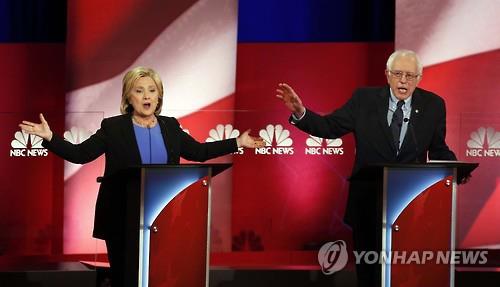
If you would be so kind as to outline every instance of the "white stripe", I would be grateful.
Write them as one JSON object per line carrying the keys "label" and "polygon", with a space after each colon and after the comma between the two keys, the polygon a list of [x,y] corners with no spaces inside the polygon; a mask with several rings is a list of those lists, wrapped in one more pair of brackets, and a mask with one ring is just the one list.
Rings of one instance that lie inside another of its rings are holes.
{"label": "white stripe", "polygon": [[450,0],[446,1],[424,0],[397,0],[396,5],[396,29],[395,40],[396,48],[403,48],[415,50],[421,58],[424,66],[427,66],[484,52],[500,49],[500,38],[497,31],[500,26],[500,18],[497,14],[500,10],[500,0]]}
{"label": "white stripe", "polygon": [[[180,117],[190,113],[234,93],[235,87],[236,54],[237,34],[237,0],[212,1],[208,0],[201,0],[196,3],[164,30],[127,70],[138,65],[154,68],[160,75],[164,81],[165,95],[163,114]],[[119,114],[119,106],[121,98],[121,81],[124,71],[108,80],[70,92],[67,96],[67,111],[104,111],[104,116],[107,117]],[[66,122],[69,127],[78,124]]]}

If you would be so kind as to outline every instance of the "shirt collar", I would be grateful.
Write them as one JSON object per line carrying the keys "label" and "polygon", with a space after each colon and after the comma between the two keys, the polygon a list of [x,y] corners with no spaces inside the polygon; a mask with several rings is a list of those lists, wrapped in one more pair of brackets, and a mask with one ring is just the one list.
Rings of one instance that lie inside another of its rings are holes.
{"label": "shirt collar", "polygon": [[[389,88],[390,92],[390,101],[391,107],[392,105],[397,106],[397,102],[400,100],[395,97],[391,88]],[[412,95],[410,96],[404,100],[405,104],[403,107],[403,109],[407,109],[411,107],[411,105]]]}

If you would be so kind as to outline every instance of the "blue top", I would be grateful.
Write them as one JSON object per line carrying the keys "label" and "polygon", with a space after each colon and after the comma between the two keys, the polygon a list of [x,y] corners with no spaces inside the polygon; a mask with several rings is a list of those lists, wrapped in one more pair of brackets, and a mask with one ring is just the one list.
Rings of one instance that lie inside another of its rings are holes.
{"label": "blue top", "polygon": [[142,164],[166,164],[168,159],[168,155],[162,135],[160,127],[158,124],[151,128],[142,127],[134,123],[134,130],[141,157]]}

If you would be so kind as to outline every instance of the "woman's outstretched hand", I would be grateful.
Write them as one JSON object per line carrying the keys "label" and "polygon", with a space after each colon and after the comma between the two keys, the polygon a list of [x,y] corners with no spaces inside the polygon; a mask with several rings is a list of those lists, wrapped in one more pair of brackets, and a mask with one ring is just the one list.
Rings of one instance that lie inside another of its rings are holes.
{"label": "woman's outstretched hand", "polygon": [[250,131],[250,129],[248,129],[240,135],[237,139],[238,148],[239,147],[252,148],[258,148],[266,146],[264,140],[260,137],[254,137],[249,135]]}
{"label": "woman's outstretched hand", "polygon": [[22,121],[22,123],[18,125],[25,133],[36,135],[48,141],[52,139],[53,134],[47,122],[43,116],[43,114],[40,114],[40,123],[35,123],[27,121]]}

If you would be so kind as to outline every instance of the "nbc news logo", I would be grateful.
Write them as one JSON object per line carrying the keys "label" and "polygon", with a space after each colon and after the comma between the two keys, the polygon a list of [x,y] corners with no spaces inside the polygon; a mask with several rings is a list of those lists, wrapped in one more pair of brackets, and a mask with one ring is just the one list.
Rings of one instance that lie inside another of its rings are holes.
{"label": "nbc news logo", "polygon": [[64,139],[72,143],[73,144],[79,144],[83,142],[87,139],[93,134],[89,131],[81,128],[75,127],[73,127],[69,130],[64,132],[63,137],[64,135]]}
{"label": "nbc news logo", "polygon": [[[234,127],[230,124],[226,124],[225,126],[221,124],[218,124],[215,129],[211,129],[209,132],[209,137],[204,141],[207,142],[211,142],[218,141],[226,139],[235,138],[237,138],[240,134],[239,130],[232,128]],[[234,153],[236,154],[244,154],[244,149],[243,147],[239,147],[237,152]]]}
{"label": "nbc news logo", "polygon": [[492,127],[485,128],[481,126],[478,130],[471,133],[470,138],[467,142],[466,156],[473,157],[500,157],[500,132],[496,132]]}
{"label": "nbc news logo", "polygon": [[47,149],[43,148],[42,143],[42,138],[35,135],[30,135],[22,131],[17,131],[14,136],[14,140],[11,141],[11,145],[12,149],[10,151],[10,156],[13,157],[40,157],[40,156],[44,157],[48,155]]}
{"label": "nbc news logo", "polygon": [[[278,124],[274,125],[269,124],[265,129],[260,130],[259,135],[265,142],[266,146],[261,148],[255,148],[255,154],[273,155],[277,154],[284,155],[294,155],[294,149],[291,145],[293,144],[293,140],[289,137],[290,133],[288,130],[284,129],[282,125]],[[275,146],[272,144],[275,143]]]}
{"label": "nbc news logo", "polygon": [[[325,139],[309,135],[309,138],[307,138],[306,143],[307,147],[305,149],[305,155],[343,155],[344,153],[342,145],[342,139],[339,138],[335,139]],[[326,147],[323,146],[325,141]]]}

